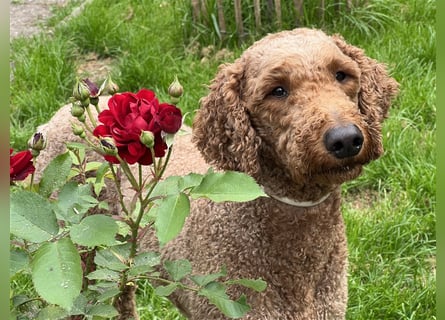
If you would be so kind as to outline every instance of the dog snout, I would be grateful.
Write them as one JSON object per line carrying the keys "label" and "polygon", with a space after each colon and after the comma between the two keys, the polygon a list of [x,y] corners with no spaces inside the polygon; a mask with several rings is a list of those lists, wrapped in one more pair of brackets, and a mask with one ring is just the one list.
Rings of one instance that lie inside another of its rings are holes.
{"label": "dog snout", "polygon": [[324,144],[326,149],[338,159],[342,159],[355,156],[359,153],[363,145],[364,140],[363,135],[359,128],[355,125],[351,124],[346,126],[340,126],[332,128],[327,131],[324,136]]}

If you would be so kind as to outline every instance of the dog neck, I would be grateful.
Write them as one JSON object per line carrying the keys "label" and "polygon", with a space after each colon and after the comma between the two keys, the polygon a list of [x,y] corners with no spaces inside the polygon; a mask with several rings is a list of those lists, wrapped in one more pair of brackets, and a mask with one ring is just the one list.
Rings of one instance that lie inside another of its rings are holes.
{"label": "dog neck", "polygon": [[320,198],[316,200],[312,201],[300,201],[286,197],[278,196],[270,192],[267,192],[264,187],[262,187],[263,191],[270,197],[281,202],[292,206],[306,208],[315,206],[320,204],[326,200],[331,194],[331,192],[328,193],[324,195]]}

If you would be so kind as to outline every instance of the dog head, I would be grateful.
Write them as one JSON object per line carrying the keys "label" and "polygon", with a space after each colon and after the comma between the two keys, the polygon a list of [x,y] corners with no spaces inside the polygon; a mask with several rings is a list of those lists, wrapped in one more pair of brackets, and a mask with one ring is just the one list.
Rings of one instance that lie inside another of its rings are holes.
{"label": "dog head", "polygon": [[210,93],[201,100],[201,107],[196,115],[194,123],[194,140],[206,161],[220,169],[241,171],[251,175],[263,184],[281,181],[302,187],[311,185],[326,186],[337,185],[358,176],[364,164],[379,157],[383,153],[381,130],[381,124],[387,116],[389,106],[398,91],[398,83],[389,76],[384,65],[366,56],[363,50],[348,44],[339,35],[329,36],[320,31],[309,29],[296,29],[270,35],[255,43],[242,54],[234,63],[222,65],[210,86]]}

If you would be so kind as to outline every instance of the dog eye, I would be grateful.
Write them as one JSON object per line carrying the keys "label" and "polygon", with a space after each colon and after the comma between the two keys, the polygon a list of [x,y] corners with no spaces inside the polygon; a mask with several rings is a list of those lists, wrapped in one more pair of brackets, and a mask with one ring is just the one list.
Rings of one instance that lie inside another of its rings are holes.
{"label": "dog eye", "polygon": [[283,98],[288,96],[288,92],[282,87],[281,86],[274,88],[269,95],[279,98]]}
{"label": "dog eye", "polygon": [[346,73],[342,71],[338,71],[337,73],[336,71],[335,77],[337,81],[341,82],[345,80],[347,76],[347,74]]}

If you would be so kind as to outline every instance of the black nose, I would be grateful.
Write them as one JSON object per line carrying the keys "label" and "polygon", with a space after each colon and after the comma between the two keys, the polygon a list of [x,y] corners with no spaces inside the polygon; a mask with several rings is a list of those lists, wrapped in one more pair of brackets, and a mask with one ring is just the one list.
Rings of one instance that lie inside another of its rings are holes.
{"label": "black nose", "polygon": [[333,154],[336,158],[341,159],[354,156],[358,154],[362,147],[364,139],[362,134],[358,127],[352,124],[345,126],[337,127],[330,129],[325,133],[324,138],[324,143],[327,150]]}

